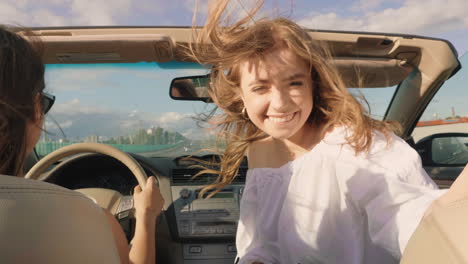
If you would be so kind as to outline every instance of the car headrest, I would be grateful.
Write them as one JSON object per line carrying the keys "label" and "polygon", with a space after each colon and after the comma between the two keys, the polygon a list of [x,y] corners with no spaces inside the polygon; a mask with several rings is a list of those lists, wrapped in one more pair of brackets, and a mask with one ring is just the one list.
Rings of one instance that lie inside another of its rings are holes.
{"label": "car headrest", "polygon": [[39,181],[9,176],[0,175],[0,263],[115,263],[121,263],[114,237],[107,219],[103,210],[89,199],[80,193],[51,184]]}
{"label": "car headrest", "polygon": [[431,206],[430,211],[422,220],[418,227],[410,239],[403,254],[400,264],[412,264],[416,263],[433,264],[457,264],[468,263],[468,227],[466,219],[468,219],[468,199],[464,199],[449,205],[441,206],[435,203]]}

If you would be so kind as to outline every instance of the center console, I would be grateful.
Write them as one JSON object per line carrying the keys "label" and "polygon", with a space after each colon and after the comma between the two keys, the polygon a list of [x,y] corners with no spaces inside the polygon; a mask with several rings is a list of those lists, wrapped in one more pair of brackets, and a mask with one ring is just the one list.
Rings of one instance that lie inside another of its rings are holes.
{"label": "center console", "polygon": [[227,186],[221,191],[208,198],[199,198],[199,194],[203,187],[214,181],[213,176],[206,175],[201,178],[192,178],[199,170],[186,168],[188,166],[180,166],[172,171],[171,186],[172,203],[176,227],[172,229],[172,233],[175,238],[182,243],[183,251],[184,263],[190,264],[203,263],[233,263],[237,253],[235,245],[235,239],[239,214],[239,208],[244,186],[246,169],[241,169],[240,174],[232,184]]}
{"label": "center console", "polygon": [[172,186],[172,195],[174,203],[175,215],[176,216],[178,236],[185,239],[198,238],[235,238],[237,224],[239,217],[239,204],[242,192],[243,186],[239,185],[232,185],[217,193],[208,199],[198,199],[201,186]]}

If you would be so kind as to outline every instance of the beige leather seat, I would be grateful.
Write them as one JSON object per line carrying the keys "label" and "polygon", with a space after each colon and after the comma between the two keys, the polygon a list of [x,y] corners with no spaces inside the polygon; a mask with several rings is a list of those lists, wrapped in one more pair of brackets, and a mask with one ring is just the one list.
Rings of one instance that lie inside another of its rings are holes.
{"label": "beige leather seat", "polygon": [[463,200],[446,207],[437,206],[433,206],[432,212],[425,217],[420,224],[411,238],[405,250],[400,264],[457,264],[468,263],[468,200]]}
{"label": "beige leather seat", "polygon": [[38,181],[9,176],[0,175],[0,263],[72,263],[119,263],[120,261],[114,238],[106,217],[102,209],[80,193],[54,185]]}

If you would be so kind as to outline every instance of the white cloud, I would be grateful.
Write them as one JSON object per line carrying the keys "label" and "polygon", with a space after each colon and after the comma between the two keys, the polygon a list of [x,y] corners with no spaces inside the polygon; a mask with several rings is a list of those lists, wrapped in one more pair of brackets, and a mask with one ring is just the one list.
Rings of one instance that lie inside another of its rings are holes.
{"label": "white cloud", "polygon": [[406,33],[417,34],[435,34],[468,28],[468,1],[464,0],[433,0],[429,1],[421,0],[405,0],[400,8],[390,8],[379,11],[368,11],[364,15],[357,17],[343,17],[333,13],[323,14],[311,13],[309,18],[304,19],[298,22],[304,26],[317,29],[352,30],[359,31],[384,32]]}
{"label": "white cloud", "polygon": [[[97,71],[87,70],[61,69],[59,70],[51,70],[46,73],[46,89],[52,92],[61,91],[77,91],[86,89],[95,86],[98,79],[98,75]],[[86,85],[89,83],[93,83],[93,86]]]}
{"label": "white cloud", "polygon": [[171,112],[167,112],[162,114],[161,115],[156,121],[164,125],[177,123],[184,119],[190,118],[194,114],[183,113]]}
{"label": "white cloud", "polygon": [[57,124],[63,129],[71,127],[73,125],[73,121],[69,120],[65,120],[67,121],[59,122],[56,123],[52,121],[46,121],[45,123],[45,127],[49,129],[51,128],[55,128],[57,125]]}
{"label": "white cloud", "polygon": [[154,127],[161,127],[170,131],[184,131],[195,126],[195,122],[192,118],[193,114],[191,113],[187,113],[169,112],[154,114],[156,113],[141,112],[137,110],[134,110],[129,113],[120,115],[119,126],[123,129],[147,128]]}
{"label": "white cloud", "polygon": [[382,2],[382,0],[359,0],[358,2],[353,5],[352,9],[355,10],[365,10],[374,9],[379,6]]}
{"label": "white cloud", "polygon": [[73,24],[84,25],[114,25],[115,23],[113,16],[116,12],[123,10],[128,10],[128,4],[123,1],[116,1],[111,3],[104,1],[82,0],[72,0],[71,10],[73,15]]}
{"label": "white cloud", "polygon": [[188,138],[196,139],[203,138],[207,136],[207,130],[198,126],[197,121],[193,118],[194,114],[192,113],[185,113],[167,112],[161,114],[156,120],[156,126],[159,126],[166,130],[171,131],[176,131],[180,133],[184,136]]}
{"label": "white cloud", "polygon": [[63,122],[58,124],[60,125],[62,129],[65,128],[71,127],[73,125],[73,121],[69,120]]}
{"label": "white cloud", "polygon": [[119,123],[120,128],[124,130],[132,130],[140,128],[145,128],[149,127],[149,123],[139,118],[140,119],[128,119],[120,120]]}
{"label": "white cloud", "polygon": [[193,127],[196,125],[194,120],[192,118],[193,114],[189,113],[185,113],[169,112],[156,114],[154,113],[141,112],[136,110],[132,110],[129,114],[121,116],[120,123],[120,127],[123,129],[161,127],[170,131],[184,131]]}
{"label": "white cloud", "polygon": [[[151,15],[164,13],[168,6],[165,0],[139,0],[138,2],[130,0],[102,0],[98,1],[90,0],[3,0],[0,4],[0,23],[17,24],[25,26],[69,26],[106,25],[127,24],[128,18],[138,16],[143,13]],[[170,4],[171,8],[176,5]]]}
{"label": "white cloud", "polygon": [[154,122],[152,121],[157,118],[157,115],[153,113],[141,112],[138,110],[132,110],[131,112],[127,113],[121,113],[118,118],[119,126],[121,129],[126,130],[132,130],[142,128],[148,128],[152,126]]}
{"label": "white cloud", "polygon": [[395,4],[399,2],[403,2],[406,0],[358,0],[353,3],[350,10],[355,11],[365,11],[374,10],[381,7],[384,3],[391,3]]}
{"label": "white cloud", "polygon": [[21,24],[28,19],[28,17],[26,13],[20,11],[16,6],[7,2],[0,2],[0,13],[1,23],[8,24]]}
{"label": "white cloud", "polygon": [[98,71],[94,69],[88,68],[77,68],[79,69],[73,68],[69,68],[65,67],[65,68],[54,69],[48,70],[48,72],[49,76],[47,76],[50,81],[66,80],[70,82],[79,81],[89,81],[96,80],[99,75],[104,72],[102,70]]}
{"label": "white cloud", "polygon": [[208,13],[209,7],[208,9],[209,0],[186,0],[184,3],[184,8],[185,6],[186,10],[192,13],[192,15],[196,8],[197,14],[198,15],[207,15]]}
{"label": "white cloud", "polygon": [[[119,67],[111,67],[107,68],[101,67],[97,68],[89,67],[90,68],[79,67],[61,68],[49,68],[46,73],[46,88],[52,92],[57,91],[68,91],[91,90],[104,87],[120,87],[124,84],[120,82],[125,79],[130,79],[139,80],[143,82],[142,78],[147,79],[148,83],[153,83],[156,81],[167,80],[167,75],[162,72],[158,72],[150,68],[146,68],[142,69],[133,67],[129,68]],[[197,74],[201,74],[199,70]],[[185,72],[181,72],[183,75]]]}
{"label": "white cloud", "polygon": [[316,14],[312,14],[310,18],[304,19],[298,22],[300,25],[311,28],[316,29],[322,29],[343,30],[357,30],[361,28],[365,25],[365,21],[359,19],[349,18],[344,18],[340,17],[335,13],[320,14],[314,13]]}
{"label": "white cloud", "polygon": [[168,131],[174,132],[176,131],[188,137],[195,138],[201,138],[206,135],[206,131],[198,127],[195,120],[192,117],[194,113],[179,113],[175,112],[157,113],[152,113],[135,110],[127,112],[123,111],[112,111],[103,107],[84,105],[79,99],[74,99],[68,102],[54,106],[48,119],[45,124],[48,131],[56,135],[62,135],[61,130],[57,129],[57,126],[50,117],[54,118],[67,136],[73,138],[78,137],[82,138],[88,135],[92,134],[111,137],[122,135],[129,135],[134,133],[140,129],[147,129],[153,127],[161,127]]}
{"label": "white cloud", "polygon": [[54,106],[51,110],[52,115],[53,114],[59,113],[62,115],[66,115],[87,114],[104,114],[116,112],[106,108],[105,107],[85,105],[81,103],[81,102],[78,98],[73,99],[73,100],[55,105]]}
{"label": "white cloud", "polygon": [[[237,0],[235,1],[230,1],[223,15],[223,18],[228,18],[228,23],[234,22],[248,15],[248,11],[252,10],[258,5],[259,1],[257,0]],[[196,8],[197,22],[198,26],[204,23],[209,11],[209,0],[185,0],[184,8],[193,15]],[[263,17],[268,16],[262,9],[256,14],[255,18]]]}
{"label": "white cloud", "polygon": [[64,5],[62,6],[69,5],[71,1],[72,0],[7,0],[5,1],[13,3],[16,5],[21,8],[37,7],[52,6],[59,6]]}
{"label": "white cloud", "polygon": [[35,12],[34,12],[30,18],[33,25],[34,24],[39,25],[46,21],[48,26],[58,26],[65,25],[66,23],[66,18],[55,14],[49,10],[45,9],[40,9]]}
{"label": "white cloud", "polygon": [[7,0],[0,3],[0,23],[11,24],[15,25],[18,24],[22,26],[52,26],[69,25],[71,24],[66,22],[70,20],[70,18],[63,14],[63,10],[60,14],[56,9],[61,7],[65,11],[69,5],[69,1],[53,0],[39,0],[35,1],[31,0]]}
{"label": "white cloud", "polygon": [[438,33],[462,29],[468,29],[468,1],[464,0],[434,0],[430,1],[418,0],[408,0],[400,9],[387,9],[377,13],[371,13],[368,17],[368,22],[367,29],[370,31],[381,31],[385,30],[397,32],[410,32],[433,33]]}

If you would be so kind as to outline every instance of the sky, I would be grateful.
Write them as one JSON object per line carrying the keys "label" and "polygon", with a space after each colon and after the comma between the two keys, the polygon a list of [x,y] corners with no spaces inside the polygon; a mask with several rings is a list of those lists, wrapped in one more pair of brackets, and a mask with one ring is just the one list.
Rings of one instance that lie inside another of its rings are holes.
{"label": "sky", "polygon": [[[167,99],[169,76],[191,75],[207,71],[192,69],[160,73],[157,66],[140,65],[125,67],[102,67],[98,69],[74,67],[48,67],[46,84],[49,90],[58,97],[51,114],[69,136],[81,137],[88,134],[103,134],[110,136],[122,134],[124,130],[160,125],[169,129],[184,131],[186,135],[202,132],[194,132],[194,123],[190,115],[206,107],[201,103],[192,103],[171,101]],[[266,0],[260,15],[285,16],[308,28],[319,29],[401,33],[447,39],[454,45],[460,57],[468,51],[468,0],[317,0]],[[114,25],[143,26],[190,26],[195,8],[197,5],[197,22],[203,23],[207,10],[207,0],[22,0],[0,0],[0,24],[11,24],[32,27],[79,26],[110,26]],[[390,101],[393,90],[388,89],[384,92],[369,91],[369,95],[373,114],[382,115],[385,109],[380,109],[383,101]],[[246,8],[252,5],[252,1],[246,0],[233,1],[233,14],[242,14],[242,5]],[[128,100],[136,86],[145,96]],[[431,105],[430,112],[440,112],[440,101],[436,100],[439,104]],[[453,82],[466,83],[466,77],[459,77]],[[162,92],[165,97],[161,101],[157,100]],[[53,120],[48,120],[47,125],[52,126]],[[462,107],[465,100],[458,98]],[[148,96],[150,91],[158,92]],[[86,130],[78,132],[79,128]],[[109,98],[110,90],[113,95]]]}

